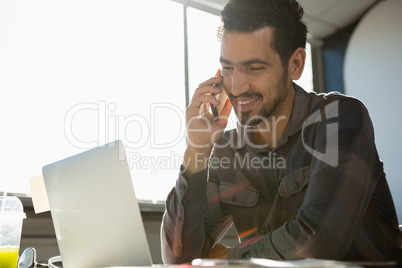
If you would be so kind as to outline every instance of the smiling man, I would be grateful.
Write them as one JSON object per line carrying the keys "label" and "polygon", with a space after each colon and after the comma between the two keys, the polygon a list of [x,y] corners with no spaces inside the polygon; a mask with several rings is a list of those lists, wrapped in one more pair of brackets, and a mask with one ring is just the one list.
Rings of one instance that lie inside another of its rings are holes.
{"label": "smiling man", "polygon": [[[402,238],[392,198],[374,142],[374,132],[367,110],[359,100],[336,93],[322,94],[308,93],[294,83],[302,74],[305,61],[306,25],[302,22],[303,10],[295,0],[231,0],[222,11],[222,25],[219,32],[221,40],[221,76],[212,78],[199,85],[186,112],[188,143],[179,177],[167,200],[162,229],[162,252],[165,263],[183,263],[198,258],[246,259],[250,258],[289,259],[315,258],[354,261],[400,261]],[[225,107],[219,120],[214,120],[208,105],[218,105],[219,101],[213,96],[223,90],[227,93],[238,118],[238,128],[224,132],[230,110],[229,105]],[[239,244],[231,248],[219,243],[224,234],[233,223],[239,235]]]}

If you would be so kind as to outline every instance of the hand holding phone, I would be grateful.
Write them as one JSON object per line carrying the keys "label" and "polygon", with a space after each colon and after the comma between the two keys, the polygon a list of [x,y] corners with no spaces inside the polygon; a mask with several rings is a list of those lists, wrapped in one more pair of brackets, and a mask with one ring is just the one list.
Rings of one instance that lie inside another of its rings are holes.
{"label": "hand holding phone", "polygon": [[[229,105],[231,105],[230,100],[229,100],[225,90],[224,89],[222,84],[218,84],[220,85],[214,85],[219,87],[223,90],[220,93],[211,95],[215,96],[220,103],[216,106],[212,104],[210,106],[212,111],[213,117],[215,121],[219,120],[222,114],[222,111]],[[219,68],[215,76],[219,76],[221,75],[221,71]]]}

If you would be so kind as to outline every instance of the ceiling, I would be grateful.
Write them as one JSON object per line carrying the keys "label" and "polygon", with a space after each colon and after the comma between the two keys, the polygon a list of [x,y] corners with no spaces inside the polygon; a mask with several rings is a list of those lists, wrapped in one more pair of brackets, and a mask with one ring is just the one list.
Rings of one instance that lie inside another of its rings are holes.
{"label": "ceiling", "polygon": [[[319,40],[326,37],[347,26],[354,22],[359,18],[371,7],[377,2],[382,0],[298,0],[303,7],[305,12],[305,16],[304,21],[307,23],[309,31],[309,39],[317,39]],[[201,3],[210,7],[221,10],[228,0],[193,0],[196,2]]]}

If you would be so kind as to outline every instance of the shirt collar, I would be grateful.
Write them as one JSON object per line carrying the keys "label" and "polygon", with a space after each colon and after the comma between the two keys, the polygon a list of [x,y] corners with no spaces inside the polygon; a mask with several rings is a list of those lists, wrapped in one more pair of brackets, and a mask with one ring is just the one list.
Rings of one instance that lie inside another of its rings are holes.
{"label": "shirt collar", "polygon": [[[293,83],[295,92],[295,99],[293,105],[292,113],[284,132],[276,147],[278,147],[287,142],[289,136],[293,135],[301,129],[303,124],[305,120],[308,115],[311,99],[311,94],[307,93],[304,89],[297,85],[298,84]],[[239,149],[243,147],[247,144],[247,129],[238,123],[237,124],[237,129],[238,137],[232,145],[234,149]]]}

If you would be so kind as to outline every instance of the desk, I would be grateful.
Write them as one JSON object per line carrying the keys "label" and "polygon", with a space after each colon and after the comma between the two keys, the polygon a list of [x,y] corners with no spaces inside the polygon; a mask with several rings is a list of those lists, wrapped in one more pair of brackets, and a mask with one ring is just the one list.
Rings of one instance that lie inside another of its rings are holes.
{"label": "desk", "polygon": [[[151,266],[123,266],[103,267],[106,268],[205,268],[209,267],[228,268],[293,268],[301,267],[316,268],[386,268],[398,267],[395,262],[352,262],[350,263],[346,262],[326,260],[314,259],[295,260],[283,261],[263,259],[243,260],[219,260],[199,259],[195,259],[192,263],[173,265],[156,264]],[[57,268],[62,268],[62,266],[57,266]]]}

